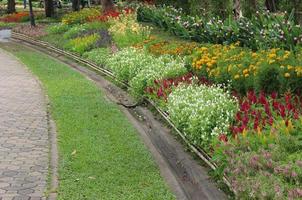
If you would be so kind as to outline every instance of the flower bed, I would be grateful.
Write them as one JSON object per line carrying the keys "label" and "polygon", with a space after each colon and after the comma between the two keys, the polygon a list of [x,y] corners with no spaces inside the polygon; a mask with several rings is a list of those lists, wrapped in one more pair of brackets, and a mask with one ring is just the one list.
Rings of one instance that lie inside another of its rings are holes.
{"label": "flower bed", "polygon": [[88,21],[88,19],[93,17],[101,15],[101,12],[97,9],[89,8],[85,8],[78,12],[73,12],[69,14],[65,15],[64,16],[62,19],[62,23],[65,24],[69,25],[73,24],[84,23]]}
{"label": "flower bed", "polygon": [[253,89],[259,92],[262,91],[269,93],[274,92],[283,93],[289,89],[297,93],[301,92],[302,86],[302,64],[301,53],[295,53],[280,49],[273,49],[254,52],[248,49],[242,48],[237,45],[207,45],[196,50],[189,61],[190,62],[194,71],[198,74],[202,75],[215,82],[220,83],[226,83],[231,80],[231,84],[234,90],[243,94],[252,89]]}
{"label": "flower bed", "polygon": [[[83,22],[69,25],[64,24],[56,25],[49,29],[50,33],[60,34],[64,32],[64,38],[69,42],[66,48],[81,53],[85,57],[111,70],[116,77],[130,85],[130,92],[138,99],[145,97],[153,99],[161,108],[169,114],[171,119],[176,126],[185,133],[188,140],[197,147],[204,149],[212,156],[213,160],[219,167],[218,173],[221,177],[224,173],[230,178],[232,186],[240,199],[298,199],[302,197],[301,188],[302,166],[301,145],[302,101],[301,92],[302,60],[298,42],[294,43],[287,43],[283,41],[269,44],[252,41],[242,41],[245,37],[249,38],[253,27],[245,32],[240,28],[236,29],[239,35],[231,39],[227,36],[220,37],[216,31],[211,34],[205,33],[212,43],[231,43],[227,45],[200,44],[181,41],[171,41],[157,38],[152,35],[149,28],[137,23],[135,13],[129,13],[91,23],[79,25]],[[181,26],[176,29],[171,28],[178,23],[170,21],[179,11],[169,7],[164,9],[157,10],[153,7],[148,7],[143,16],[147,17],[147,10],[154,21],[178,35],[193,38],[194,31],[188,26],[189,32]],[[98,48],[98,41],[106,37],[98,33],[108,27],[112,40],[120,49],[108,42],[104,42],[103,48]],[[245,46],[258,48],[275,46],[280,48],[254,51],[240,46]],[[294,46],[296,51],[283,50]],[[286,33],[290,38],[298,33]],[[215,26],[209,25],[207,31],[211,31]],[[214,21],[221,26],[226,26],[222,22]],[[163,16],[169,19],[154,20]],[[211,40],[215,37],[219,37],[217,41]],[[169,11],[165,14],[165,9]]]}
{"label": "flower bed", "polygon": [[268,13],[258,14],[254,16],[251,20],[244,18],[238,20],[229,19],[222,21],[221,19],[213,17],[209,19],[203,16],[190,16],[184,13],[181,9],[177,9],[170,6],[157,7],[150,5],[141,5],[138,10],[138,20],[145,22],[150,22],[169,31],[174,34],[183,38],[190,39],[200,42],[204,42],[218,44],[231,44],[240,41],[242,45],[253,49],[274,48],[294,49],[297,45],[302,46],[302,30],[300,26],[296,25],[288,15],[273,15]]}
{"label": "flower bed", "polygon": [[20,22],[24,20],[24,19],[29,17],[29,13],[27,12],[18,12],[20,13],[16,13],[8,15],[5,16],[0,18],[0,21],[8,23],[16,22]]}

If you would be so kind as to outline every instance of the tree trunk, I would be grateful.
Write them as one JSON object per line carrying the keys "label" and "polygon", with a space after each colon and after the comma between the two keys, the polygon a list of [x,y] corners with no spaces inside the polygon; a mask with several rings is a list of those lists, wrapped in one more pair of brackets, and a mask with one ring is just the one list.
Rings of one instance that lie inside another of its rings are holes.
{"label": "tree trunk", "polygon": [[255,14],[258,9],[258,5],[257,0],[241,0],[243,1],[241,5],[242,5],[243,12],[243,16],[249,18],[250,18],[255,15]]}
{"label": "tree trunk", "polygon": [[15,5],[15,0],[8,0],[7,5],[7,10],[8,14],[11,14],[16,12]]}
{"label": "tree trunk", "polygon": [[33,10],[32,4],[32,0],[29,0],[29,5],[30,19],[31,26],[35,26],[35,22]]}
{"label": "tree trunk", "polygon": [[271,12],[276,12],[276,5],[275,0],[266,0],[265,3],[265,5],[268,11],[269,10]]}
{"label": "tree trunk", "polygon": [[73,11],[79,11],[80,9],[80,0],[72,0],[72,7]]}
{"label": "tree trunk", "polygon": [[114,5],[113,0],[101,0],[101,3],[103,12],[106,12],[114,10]]}
{"label": "tree trunk", "polygon": [[46,17],[53,17],[54,15],[54,9],[53,0],[45,0],[45,13]]}
{"label": "tree trunk", "polygon": [[242,17],[242,13],[241,8],[240,0],[233,0],[233,6],[234,18],[236,19],[240,19],[238,18]]}
{"label": "tree trunk", "polygon": [[302,0],[293,0],[294,7],[295,11],[294,9],[295,13],[294,13],[295,15],[295,19],[296,23],[300,24],[301,26],[302,24]]}

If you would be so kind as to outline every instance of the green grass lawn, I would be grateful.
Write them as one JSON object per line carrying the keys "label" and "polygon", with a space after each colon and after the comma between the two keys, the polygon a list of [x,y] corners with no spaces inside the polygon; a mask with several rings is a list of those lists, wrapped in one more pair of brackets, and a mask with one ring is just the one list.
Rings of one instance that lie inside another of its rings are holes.
{"label": "green grass lawn", "polygon": [[56,123],[58,131],[59,161],[59,179],[60,185],[58,191],[59,199],[72,200],[98,200],[102,199],[123,200],[143,200],[152,199],[156,200],[165,199],[174,199],[174,195],[169,190],[163,180],[156,165],[147,149],[140,140],[137,132],[115,104],[107,101],[103,94],[96,85],[81,75],[60,62],[54,60],[43,54],[19,47],[14,47],[13,50],[9,48],[13,54],[21,60],[41,81],[49,97],[51,104],[51,113]]}

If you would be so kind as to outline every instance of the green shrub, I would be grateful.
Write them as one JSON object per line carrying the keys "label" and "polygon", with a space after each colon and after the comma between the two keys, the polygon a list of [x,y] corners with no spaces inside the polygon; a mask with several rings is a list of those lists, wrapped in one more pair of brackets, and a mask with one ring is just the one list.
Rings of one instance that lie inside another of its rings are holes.
{"label": "green shrub", "polygon": [[186,73],[187,71],[184,65],[184,61],[181,59],[175,59],[175,57],[169,56],[154,57],[144,51],[131,48],[125,48],[118,52],[108,59],[107,65],[114,73],[119,79],[130,83],[131,88],[131,92],[135,97],[140,98],[144,95],[145,88],[154,84],[154,80],[162,79],[166,78],[175,77]]}
{"label": "green shrub", "polygon": [[75,25],[66,32],[65,32],[63,36],[65,39],[69,39],[81,36],[83,34],[85,34],[85,32],[89,32],[96,31],[102,29],[106,29],[108,28],[108,24],[101,22],[90,22],[92,23],[88,23]]}
{"label": "green shrub", "polygon": [[80,54],[82,54],[85,52],[90,50],[95,47],[97,40],[101,37],[97,34],[93,34],[88,36],[76,38],[69,41],[65,46],[65,48]]}
{"label": "green shrub", "polygon": [[120,17],[115,19],[112,19],[110,22],[111,27],[110,25],[109,31],[112,36],[113,39],[118,46],[121,47],[131,46],[137,43],[141,42],[145,40],[150,37],[151,28],[147,26],[143,26],[137,22],[135,14],[126,14],[124,15],[120,15]]}
{"label": "green shrub", "polygon": [[63,33],[69,30],[71,26],[70,26],[66,24],[59,23],[59,24],[52,25],[47,28],[46,31],[51,34],[58,34]]}
{"label": "green shrub", "polygon": [[222,134],[226,134],[229,132],[229,128],[234,116],[238,109],[237,101],[228,93],[224,91],[221,87],[216,86],[194,85],[180,85],[168,96],[168,101],[167,106],[170,117],[177,127],[184,131],[189,140],[194,144],[210,150],[212,142]]}
{"label": "green shrub", "polygon": [[93,18],[93,17],[101,15],[101,13],[98,9],[90,8],[86,8],[76,12],[72,12],[63,16],[62,21],[63,24],[79,24],[87,22],[90,19],[88,18]]}
{"label": "green shrub", "polygon": [[110,50],[107,48],[97,48],[83,54],[83,57],[87,58],[89,60],[93,61],[95,63],[104,67],[106,67],[106,60],[109,58],[110,54]]}

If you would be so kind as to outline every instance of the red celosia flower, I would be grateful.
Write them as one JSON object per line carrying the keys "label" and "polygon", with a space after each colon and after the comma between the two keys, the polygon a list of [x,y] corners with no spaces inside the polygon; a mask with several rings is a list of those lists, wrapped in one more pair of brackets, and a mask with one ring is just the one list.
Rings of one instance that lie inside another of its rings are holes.
{"label": "red celosia flower", "polygon": [[244,100],[241,105],[240,108],[241,111],[244,112],[248,112],[250,109],[250,105],[248,101]]}
{"label": "red celosia flower", "polygon": [[228,142],[228,139],[226,134],[220,134],[218,139],[223,142],[226,143]]}

